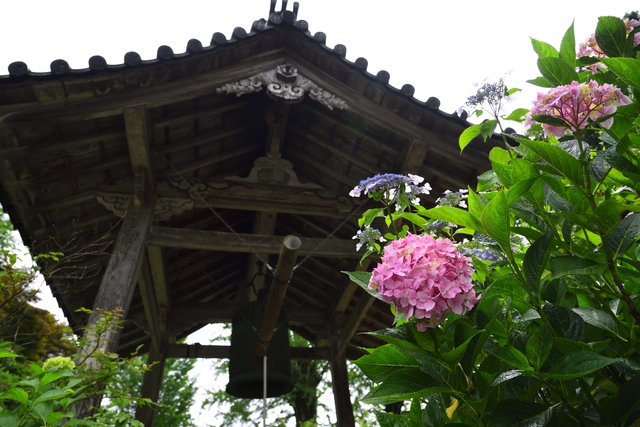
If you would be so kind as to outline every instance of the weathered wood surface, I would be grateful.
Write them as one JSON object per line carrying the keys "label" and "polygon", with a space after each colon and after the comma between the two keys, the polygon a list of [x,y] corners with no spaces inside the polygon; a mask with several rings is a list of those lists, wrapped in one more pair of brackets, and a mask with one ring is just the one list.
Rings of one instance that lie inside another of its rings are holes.
{"label": "weathered wood surface", "polygon": [[[167,355],[168,358],[206,358],[220,359],[229,358],[230,352],[230,346],[219,345],[181,344],[169,344]],[[291,358],[301,360],[328,360],[330,355],[327,347],[290,347]]]}
{"label": "weathered wood surface", "polygon": [[349,388],[348,372],[346,362],[346,356],[338,354],[338,344],[336,335],[330,335],[328,343],[330,358],[330,367],[335,406],[336,411],[337,427],[355,427],[355,422]]}
{"label": "weathered wood surface", "polygon": [[[148,243],[157,246],[187,249],[245,253],[255,251],[259,253],[278,254],[282,243],[282,236],[264,236],[248,234],[238,234],[240,238],[233,233],[185,229],[178,229],[153,226],[149,234]],[[320,257],[350,258],[357,259],[362,255],[355,251],[355,244],[353,240],[330,239],[310,238],[301,237],[302,244],[300,248],[300,255],[307,255],[314,251],[314,255]]]}
{"label": "weathered wood surface", "polygon": [[[154,402],[157,402],[159,397],[167,355],[167,351],[166,346],[160,350],[150,350],[147,363],[152,368],[144,374],[141,389],[141,397],[150,399]],[[143,423],[145,427],[153,427],[155,417],[157,408],[149,405],[139,405],[136,409],[135,419]]]}

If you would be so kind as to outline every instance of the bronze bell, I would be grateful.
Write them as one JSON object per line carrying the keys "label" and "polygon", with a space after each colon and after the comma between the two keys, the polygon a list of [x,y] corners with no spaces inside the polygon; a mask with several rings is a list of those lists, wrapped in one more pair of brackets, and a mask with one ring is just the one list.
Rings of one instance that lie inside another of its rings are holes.
{"label": "bronze bell", "polygon": [[[256,345],[258,341],[258,334],[266,306],[266,301],[256,301],[248,304],[236,312],[232,320],[232,329],[229,366],[229,382],[226,387],[226,392],[235,397],[254,399],[263,397],[263,358],[256,356]],[[277,324],[279,325],[274,333],[267,352],[267,397],[275,397],[283,395],[293,390],[293,383],[291,379],[291,369],[288,328],[284,315],[280,313]]]}

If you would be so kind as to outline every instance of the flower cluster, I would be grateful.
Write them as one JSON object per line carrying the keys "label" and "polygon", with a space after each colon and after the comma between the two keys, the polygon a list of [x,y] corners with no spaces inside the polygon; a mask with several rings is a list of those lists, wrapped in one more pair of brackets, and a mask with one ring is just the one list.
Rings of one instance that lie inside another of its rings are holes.
{"label": "flower cluster", "polygon": [[356,245],[356,251],[358,251],[364,246],[368,248],[378,242],[386,242],[386,240],[378,229],[368,227],[363,230],[358,230],[356,235],[351,238],[359,241]]}
{"label": "flower cluster", "polygon": [[476,94],[469,97],[465,103],[466,104],[457,110],[458,115],[462,115],[462,112],[466,110],[465,106],[471,107],[471,111],[482,109],[485,105],[492,114],[496,115],[499,112],[502,100],[507,96],[507,89],[504,83],[504,79],[500,78],[496,83],[485,83],[477,90]]}
{"label": "flower cluster", "polygon": [[[546,116],[556,119],[560,119],[565,125],[545,123],[541,120],[546,135],[554,135],[558,137],[584,129],[588,125],[589,120],[594,121],[614,113],[617,107],[631,103],[630,98],[622,93],[618,87],[606,83],[601,85],[593,80],[587,83],[579,83],[575,81],[570,84],[554,88],[545,94],[539,93],[532,109],[525,119],[525,126],[530,127],[536,120],[535,116]],[[614,119],[609,117],[599,123],[604,127],[609,129]]]}
{"label": "flower cluster", "polygon": [[[586,57],[607,58],[607,56],[601,49],[596,41],[595,34],[591,34],[586,40],[579,45],[578,51],[576,56],[579,58],[582,57]],[[640,21],[626,18],[624,20],[627,35],[631,34],[635,29],[636,27],[640,26]],[[599,68],[604,68],[604,64],[598,62],[587,67],[592,73],[596,73]],[[633,35],[634,39],[633,43],[634,47],[640,44],[640,32],[637,32]]]}
{"label": "flower cluster", "polygon": [[62,369],[75,370],[75,363],[68,357],[60,356],[56,356],[48,359],[43,363],[43,370],[46,371],[50,369]]}
{"label": "flower cluster", "polygon": [[458,191],[454,192],[450,190],[446,190],[443,194],[445,194],[437,200],[438,206],[445,206],[456,207],[467,208],[466,200],[468,196],[468,189],[459,189]]}
{"label": "flower cluster", "polygon": [[412,203],[420,203],[418,198],[420,194],[429,194],[432,187],[427,183],[420,185],[425,179],[419,176],[410,174],[406,175],[394,174],[379,174],[361,181],[357,186],[352,189],[349,195],[353,197],[359,197],[363,193],[377,200],[384,200],[387,204],[397,200],[400,194],[404,194]]}
{"label": "flower cluster", "polygon": [[462,316],[479,301],[472,286],[471,276],[474,272],[470,264],[471,259],[458,252],[456,246],[448,239],[436,239],[428,235],[408,234],[405,238],[397,239],[385,247],[382,261],[374,270],[368,287],[377,291],[382,300],[394,305],[397,311],[405,315],[407,320],[411,318],[429,320],[418,324],[418,329],[425,330],[427,326],[434,327],[442,323],[443,317],[451,311]]}

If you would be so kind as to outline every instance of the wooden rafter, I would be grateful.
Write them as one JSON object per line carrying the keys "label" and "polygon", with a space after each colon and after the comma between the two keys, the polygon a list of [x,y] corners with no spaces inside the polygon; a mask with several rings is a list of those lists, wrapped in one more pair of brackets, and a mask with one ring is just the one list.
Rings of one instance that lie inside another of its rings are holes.
{"label": "wooden rafter", "polygon": [[[279,253],[282,240],[282,237],[274,236],[262,236],[250,234],[237,234],[222,232],[171,228],[154,226],[150,230],[148,244],[153,245],[176,248],[245,253],[254,251],[261,253],[275,254]],[[315,256],[338,258],[358,258],[362,256],[355,251],[352,240],[331,239],[327,240],[318,238],[302,238],[302,245],[300,249],[300,255],[307,255],[313,252]]]}

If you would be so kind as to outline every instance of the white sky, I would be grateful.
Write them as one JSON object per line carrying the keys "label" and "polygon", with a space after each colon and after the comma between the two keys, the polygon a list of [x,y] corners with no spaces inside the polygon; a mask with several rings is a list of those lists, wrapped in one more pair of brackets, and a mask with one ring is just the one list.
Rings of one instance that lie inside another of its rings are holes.
{"label": "white sky", "polygon": [[[574,19],[576,40],[578,44],[594,31],[598,16],[608,15],[619,16],[640,6],[633,0],[584,0],[579,2],[563,0],[510,1],[446,0],[300,0],[299,19],[307,20],[311,34],[321,31],[327,35],[327,47],[343,43],[347,48],[347,59],[367,58],[369,71],[372,75],[383,69],[391,74],[390,84],[399,88],[407,82],[416,88],[415,97],[423,101],[432,96],[440,98],[442,111],[452,113],[475,91],[472,84],[488,78],[495,80],[511,70],[507,85],[528,89],[513,106],[529,107],[536,89],[523,82],[538,75],[529,36],[558,46],[564,33]],[[47,72],[54,59],[64,59],[74,68],[87,68],[90,56],[101,55],[111,64],[122,64],[125,53],[136,50],[143,59],[154,59],[159,45],[170,45],[176,54],[184,52],[189,39],[197,38],[207,47],[214,32],[222,32],[229,38],[234,27],[239,26],[249,31],[254,20],[267,17],[270,0],[182,0],[170,2],[163,0],[34,0],[4,2],[0,29],[0,75],[8,74],[7,67],[13,61],[24,61],[32,71]],[[44,301],[45,307],[52,308],[51,302]]]}

